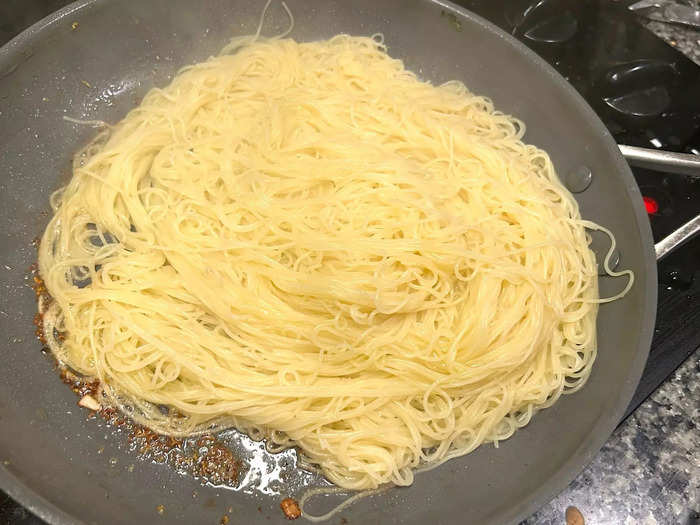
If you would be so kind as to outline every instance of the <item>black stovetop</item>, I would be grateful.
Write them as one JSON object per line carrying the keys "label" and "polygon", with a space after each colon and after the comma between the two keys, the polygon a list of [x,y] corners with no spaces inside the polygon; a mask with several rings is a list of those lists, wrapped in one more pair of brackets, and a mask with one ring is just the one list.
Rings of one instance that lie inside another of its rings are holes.
{"label": "black stovetop", "polygon": [[[483,16],[521,40],[552,64],[584,97],[595,110],[619,143],[696,154],[700,154],[700,67],[644,28],[626,8],[631,0],[457,0],[461,5]],[[656,328],[649,359],[639,386],[628,410],[628,415],[700,345],[700,238],[696,238],[670,255],[659,264],[659,301]],[[700,212],[700,180],[635,168],[633,172],[643,194],[648,200],[649,217],[655,242]],[[0,45],[34,22],[66,4],[69,0],[1,0],[0,5]],[[43,523],[0,492],[0,523],[35,525]]]}

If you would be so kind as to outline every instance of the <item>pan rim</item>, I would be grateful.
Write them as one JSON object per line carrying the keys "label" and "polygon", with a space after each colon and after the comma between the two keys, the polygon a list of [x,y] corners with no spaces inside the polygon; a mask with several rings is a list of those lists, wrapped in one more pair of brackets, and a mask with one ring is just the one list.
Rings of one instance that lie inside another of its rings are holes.
{"label": "pan rim", "polygon": [[604,413],[594,426],[589,429],[583,446],[573,455],[545,482],[531,492],[530,496],[494,518],[494,522],[516,523],[528,517],[564,490],[598,453],[620,423],[639,383],[649,355],[655,324],[658,299],[657,263],[652,232],[639,187],[627,162],[622,155],[617,143],[600,118],[573,86],[549,63],[517,39],[486,19],[447,0],[428,0],[469,19],[486,30],[500,37],[563,90],[596,130],[608,152],[612,154],[617,172],[625,184],[626,193],[631,202],[636,220],[636,229],[645,247],[643,264],[647,277],[645,282],[637,281],[636,286],[644,286],[644,310],[640,316],[642,329],[639,336],[637,352],[628,369],[628,374],[624,381],[613,410]]}
{"label": "pan rim", "polygon": [[[72,516],[25,483],[5,466],[0,464],[0,488],[12,498],[38,517],[52,525],[86,525],[85,522]],[[22,49],[31,48],[32,41],[42,32],[66,17],[96,3],[99,0],[77,0],[50,14],[31,25],[0,47],[0,78],[12,72],[17,63],[12,63],[13,56],[20,54]]]}
{"label": "pan rim", "polygon": [[[526,59],[533,68],[545,75],[564,92],[601,138],[602,145],[614,159],[614,166],[625,185],[626,196],[630,199],[636,221],[636,229],[645,248],[643,266],[647,276],[646,280],[637,282],[636,286],[644,286],[644,302],[640,317],[642,329],[639,334],[636,354],[629,367],[612,410],[605,412],[586,434],[583,445],[563,463],[546,481],[530,491],[527,496],[493,517],[494,521],[510,523],[526,518],[557,495],[575,478],[600,450],[621,420],[637,387],[649,354],[654,329],[657,305],[657,268],[652,233],[638,186],[613,137],[598,116],[578,92],[546,61],[514,37],[482,17],[447,0],[415,0],[436,5],[470,21],[489,33],[496,36]],[[84,525],[85,522],[71,515],[30,487],[4,466],[0,464],[0,488],[40,518],[54,525]],[[22,51],[28,48],[47,30],[68,16],[84,9],[98,7],[108,0],[77,0],[33,24],[0,48],[0,72],[10,72]]]}

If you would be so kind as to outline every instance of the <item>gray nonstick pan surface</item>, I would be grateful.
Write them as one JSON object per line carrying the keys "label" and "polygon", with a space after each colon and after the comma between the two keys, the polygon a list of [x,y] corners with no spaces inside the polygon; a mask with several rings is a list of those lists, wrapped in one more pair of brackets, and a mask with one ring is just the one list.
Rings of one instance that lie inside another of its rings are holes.
{"label": "gray nonstick pan surface", "polygon": [[[61,382],[51,360],[41,354],[32,323],[37,304],[25,274],[37,255],[31,241],[41,233],[49,218],[48,196],[69,178],[71,155],[97,131],[65,121],[62,116],[117,122],[151,87],[165,85],[178,68],[216,53],[232,36],[254,33],[263,3],[238,0],[81,0],[37,23],[0,50],[0,265],[0,487],[52,524],[217,523],[227,513],[233,523],[283,523],[278,502],[287,495],[298,497],[303,489],[292,482],[273,496],[204,485],[165,466],[137,460],[123,437],[87,418],[72,392]],[[656,310],[656,258],[650,230],[637,186],[617,146],[595,114],[564,79],[528,49],[484,20],[452,4],[435,0],[287,0],[297,22],[291,36],[299,40],[324,39],[340,32],[365,35],[383,32],[390,54],[401,59],[422,77],[437,82],[460,78],[474,91],[491,97],[498,108],[527,122],[526,140],[548,150],[561,176],[584,165],[594,173],[590,188],[576,195],[584,217],[609,227],[617,237],[622,267],[633,269],[637,281],[625,299],[601,306],[598,322],[599,355],[586,388],[538,414],[530,425],[496,448],[489,445],[417,477],[413,486],[366,498],[340,514],[351,523],[468,523],[481,524],[514,523],[528,515],[562,489],[596,453],[618,423],[636,387],[649,350]],[[274,35],[288,23],[278,3],[273,2],[263,33]],[[601,277],[601,296],[615,294],[625,281]]]}

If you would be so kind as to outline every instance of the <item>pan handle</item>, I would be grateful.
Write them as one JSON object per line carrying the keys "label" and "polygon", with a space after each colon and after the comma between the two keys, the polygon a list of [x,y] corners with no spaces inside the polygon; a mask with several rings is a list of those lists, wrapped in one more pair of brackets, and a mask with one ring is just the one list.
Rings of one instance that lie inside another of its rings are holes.
{"label": "pan handle", "polygon": [[630,165],[648,169],[688,175],[694,177],[700,178],[700,156],[696,155],[657,150],[625,145],[619,145],[619,149]]}
{"label": "pan handle", "polygon": [[[700,179],[700,156],[624,145],[619,145],[619,149],[630,165],[653,170],[659,170],[671,173],[683,174]],[[700,232],[700,215],[698,215],[657,243],[655,245],[656,259],[659,261]]]}
{"label": "pan handle", "polygon": [[657,243],[655,245],[655,249],[657,261],[662,259],[671,252],[689,240],[700,232],[700,214]]}

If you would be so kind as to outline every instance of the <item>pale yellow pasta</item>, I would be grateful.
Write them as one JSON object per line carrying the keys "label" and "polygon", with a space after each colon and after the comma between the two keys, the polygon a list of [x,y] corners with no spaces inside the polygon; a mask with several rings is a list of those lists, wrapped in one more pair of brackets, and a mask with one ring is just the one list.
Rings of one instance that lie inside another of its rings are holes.
{"label": "pale yellow pasta", "polygon": [[338,36],[326,41],[298,43],[290,39],[238,40],[222,54],[182,70],[166,88],[151,90],[141,104],[76,157],[72,181],[53,198],[55,214],[42,237],[39,269],[53,300],[44,317],[51,348],[61,362],[103,383],[105,400],[157,431],[182,436],[233,426],[278,448],[295,446],[335,484],[348,489],[371,489],[387,483],[410,485],[415,471],[467,453],[483,443],[505,439],[563,393],[577,390],[587,380],[596,354],[597,268],[585,228],[598,226],[581,220],[576,202],[559,181],[547,153],[523,142],[524,122],[496,111],[489,99],[472,94],[460,81],[437,86],[422,81],[387,54],[379,38]]}

